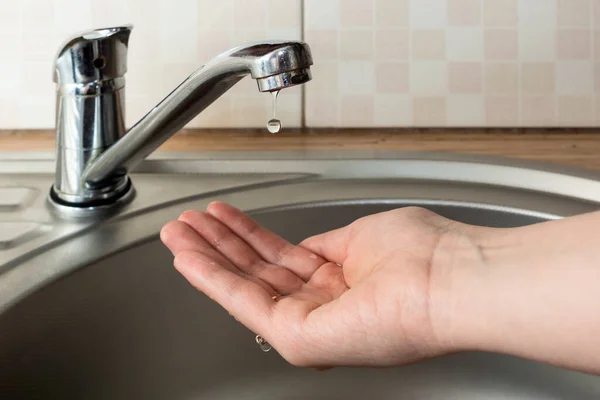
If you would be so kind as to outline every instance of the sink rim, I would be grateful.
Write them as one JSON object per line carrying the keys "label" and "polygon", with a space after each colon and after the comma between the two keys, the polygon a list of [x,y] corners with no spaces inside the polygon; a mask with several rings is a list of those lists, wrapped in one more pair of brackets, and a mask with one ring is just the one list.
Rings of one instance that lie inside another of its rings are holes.
{"label": "sink rim", "polygon": [[[88,263],[92,259],[86,255],[88,262],[70,260],[67,267],[60,269],[55,265],[45,269],[31,268],[32,263],[58,249],[67,249],[82,238],[89,238],[110,231],[114,237],[107,248],[93,250],[106,252],[95,257],[100,258],[157,235],[162,225],[170,220],[188,204],[201,208],[216,198],[229,198],[257,191],[308,184],[326,188],[327,181],[375,183],[382,181],[394,181],[440,183],[459,189],[466,185],[489,187],[521,193],[536,193],[543,196],[594,205],[595,210],[600,203],[600,173],[535,162],[513,160],[504,158],[446,153],[338,151],[283,152],[275,151],[250,153],[226,152],[196,154],[184,153],[157,154],[144,162],[132,177],[136,191],[141,194],[123,211],[104,221],[92,221],[74,230],[72,235],[34,247],[31,252],[8,261],[8,268],[0,272],[0,312],[24,294],[9,286],[11,281],[20,287],[34,279],[26,274],[27,265],[39,283],[54,279]],[[0,152],[0,171],[8,165],[8,170],[25,171],[19,174],[0,173],[0,187],[4,182],[26,182],[26,178],[36,177],[41,194],[50,186],[54,165],[53,156],[46,152],[46,158],[28,154],[11,153],[11,159],[3,159]],[[233,177],[243,182],[251,174],[272,183],[246,186],[239,183],[225,190],[210,191],[204,186],[198,189],[197,181],[205,176],[220,182]],[[176,176],[186,185],[188,193],[184,196],[178,192],[168,200],[162,199],[154,203],[150,199],[157,190],[147,190]],[[135,240],[123,240],[121,230],[130,226],[129,222],[154,213],[161,216],[157,221],[141,223],[154,224],[151,233],[144,235],[134,234]],[[284,193],[276,205],[281,206],[297,202]],[[56,219],[48,219],[52,223],[73,228],[71,223]],[[38,214],[49,213],[46,204],[36,204]],[[370,197],[368,193],[353,197],[362,203]],[[471,205],[481,205],[480,201],[473,194]],[[313,196],[311,203],[323,201],[319,196]],[[502,206],[507,200],[492,201],[497,206]],[[435,204],[441,204],[442,198],[436,198]],[[257,207],[241,207],[248,211]],[[324,200],[341,200],[336,197]],[[558,213],[550,217],[561,217]],[[418,199],[407,196],[414,201]]]}
{"label": "sink rim", "polygon": [[[132,180],[135,188],[136,184],[135,174],[210,174],[221,175],[250,173],[255,174],[303,174],[327,178],[387,178],[426,179],[490,184],[514,188],[519,188],[584,199],[600,203],[600,171],[585,169],[547,162],[483,155],[446,152],[391,151],[365,150],[322,151],[316,150],[296,151],[256,151],[252,152],[230,151],[189,153],[181,152],[160,152],[152,154],[133,171]],[[32,153],[26,152],[0,152],[0,177],[9,175],[53,174],[55,166],[54,154],[47,152]],[[53,181],[49,176],[48,185]],[[371,167],[364,171],[367,164]]]}

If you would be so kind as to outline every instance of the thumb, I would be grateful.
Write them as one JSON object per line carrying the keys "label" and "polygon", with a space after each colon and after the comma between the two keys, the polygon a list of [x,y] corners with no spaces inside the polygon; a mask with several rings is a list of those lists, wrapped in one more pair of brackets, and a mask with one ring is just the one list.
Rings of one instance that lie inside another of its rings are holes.
{"label": "thumb", "polygon": [[350,237],[350,224],[348,226],[313,236],[302,241],[299,245],[319,255],[329,261],[339,264],[343,264],[346,258],[349,239]]}

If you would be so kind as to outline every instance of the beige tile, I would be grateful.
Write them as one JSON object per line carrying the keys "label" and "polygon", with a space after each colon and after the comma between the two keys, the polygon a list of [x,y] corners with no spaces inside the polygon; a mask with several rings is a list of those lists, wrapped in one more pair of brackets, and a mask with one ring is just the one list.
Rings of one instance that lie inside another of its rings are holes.
{"label": "beige tile", "polygon": [[265,128],[267,122],[271,117],[271,109],[270,104],[271,102],[267,95],[262,98],[247,94],[241,94],[232,97],[232,107],[231,112],[235,117],[230,122],[231,126],[237,128]]}
{"label": "beige tile", "polygon": [[21,18],[21,7],[26,7],[25,10],[35,8],[36,4],[30,1],[29,3],[19,4],[21,2],[3,1],[0,4],[0,37],[5,36],[10,36],[16,32],[20,32]]}
{"label": "beige tile", "polygon": [[375,0],[375,23],[377,27],[407,27],[409,24],[409,0]]}
{"label": "beige tile", "polygon": [[484,36],[482,28],[453,28],[455,27],[446,29],[447,53],[448,60],[453,61],[467,62],[482,61],[484,58]]}
{"label": "beige tile", "polygon": [[301,17],[300,13],[302,0],[268,0],[268,26],[271,28],[284,28],[299,27],[301,24]]}
{"label": "beige tile", "polygon": [[486,59],[491,60],[516,60],[518,56],[518,34],[516,30],[490,30],[485,30],[485,51]]}
{"label": "beige tile", "polygon": [[523,93],[530,94],[549,94],[555,92],[555,79],[556,81],[555,66],[553,63],[524,63],[521,67],[521,89]]}
{"label": "beige tile", "polygon": [[100,2],[91,1],[91,7],[92,23],[94,28],[98,27],[117,26],[129,24],[131,23],[126,16],[126,2],[119,0],[104,0]]}
{"label": "beige tile", "polygon": [[486,125],[492,127],[512,127],[519,126],[519,100],[517,96],[487,96],[485,101],[486,113]]}
{"label": "beige tile", "polygon": [[409,81],[410,77],[409,70],[409,64],[400,62],[381,62],[376,65],[377,88],[377,93],[404,93],[409,92]]}
{"label": "beige tile", "polygon": [[445,97],[415,97],[413,100],[413,122],[415,126],[439,127],[446,125],[446,101]]}
{"label": "beige tile", "polygon": [[[302,91],[303,89],[300,85],[295,87],[289,88],[279,94],[277,102],[277,116],[282,122],[284,129],[289,128],[296,128],[302,126],[302,117],[300,111],[302,108]],[[258,95],[265,97],[266,99],[269,115],[272,115],[272,95],[269,93],[262,93]]]}
{"label": "beige tile", "polygon": [[267,3],[263,0],[235,0],[234,5],[234,24],[236,29],[251,30],[255,30],[266,29],[267,25]]}
{"label": "beige tile", "polygon": [[342,27],[357,27],[372,26],[374,17],[374,0],[340,0],[341,23]]}
{"label": "beige tile", "polygon": [[4,99],[0,98],[0,110],[3,110],[0,114],[0,126],[5,129],[13,129],[21,127],[20,113],[19,104],[12,99]]}
{"label": "beige tile", "polygon": [[[126,77],[126,101],[132,96],[139,96],[151,98],[154,106],[174,88],[165,88],[162,84],[162,74],[163,70],[162,65],[157,63],[153,64],[146,61],[133,59],[128,62],[128,71]],[[149,107],[146,112],[150,110]]]}
{"label": "beige tile", "polygon": [[341,102],[341,126],[350,127],[370,127],[374,125],[374,105],[372,96],[348,95],[342,97]]}
{"label": "beige tile", "polygon": [[380,127],[404,127],[412,125],[412,107],[410,95],[388,94],[377,94],[374,99],[374,125]]}
{"label": "beige tile", "polygon": [[[232,30],[216,31],[208,31],[200,30],[198,33],[198,42],[202,44],[198,49],[198,57],[200,61],[205,62],[215,57],[219,54],[239,44],[235,41],[233,32]],[[206,40],[206,38],[210,38],[210,40]]]}
{"label": "beige tile", "polygon": [[[22,35],[20,43],[17,44],[21,46],[21,55],[20,60],[27,63],[34,62],[48,62],[48,60],[53,60],[59,47],[61,46],[52,35],[31,34],[27,31],[27,35]],[[19,57],[14,58],[7,52],[2,53],[2,45],[0,44],[0,54],[2,54],[8,59],[19,59]],[[0,41],[1,43],[4,39],[0,37]]]}
{"label": "beige tile", "polygon": [[558,58],[562,60],[566,60],[589,59],[591,56],[590,51],[591,43],[590,32],[587,30],[569,30],[563,29],[558,31],[557,52]]}
{"label": "beige tile", "polygon": [[518,93],[519,87],[519,69],[517,63],[491,63],[485,65],[485,91],[489,94],[514,94]]}
{"label": "beige tile", "polygon": [[454,94],[449,96],[446,101],[447,105],[447,125],[454,127],[480,127],[485,125],[484,98],[482,94]]}
{"label": "beige tile", "polygon": [[55,94],[55,87],[50,77],[49,71],[52,71],[52,60],[48,60],[44,62],[34,63],[27,63],[23,65],[21,77],[22,77],[22,85],[23,95],[31,96],[50,97]]}
{"label": "beige tile", "polygon": [[547,95],[545,96],[523,96],[521,100],[521,115],[522,125],[527,126],[544,126],[549,127],[556,124],[556,101],[555,96]]}
{"label": "beige tile", "polygon": [[365,60],[373,58],[373,34],[372,30],[342,30],[340,33],[340,55],[342,60]]}
{"label": "beige tile", "polygon": [[[59,1],[55,1],[54,13],[53,17],[54,21],[54,31],[62,36],[65,40],[73,35],[74,33],[88,31],[93,27],[92,18],[91,5],[91,1],[69,0],[63,0]],[[158,8],[163,9],[162,4],[158,4]]]}
{"label": "beige tile", "polygon": [[340,119],[339,112],[340,100],[338,96],[325,94],[314,95],[311,86],[307,86],[306,118],[308,127],[336,127],[340,126]]}
{"label": "beige tile", "polygon": [[594,46],[594,57],[596,61],[600,61],[600,30],[596,30],[593,34],[594,34],[593,38]]}
{"label": "beige tile", "polygon": [[556,64],[556,90],[558,94],[563,95],[577,96],[582,95],[592,95],[594,88],[594,69],[593,64],[587,61],[574,61],[572,62],[560,62]]}
{"label": "beige tile", "polygon": [[448,23],[452,26],[476,26],[481,24],[481,0],[448,0]]}
{"label": "beige tile", "polygon": [[600,93],[600,64],[595,64],[594,69],[594,81],[595,93]]}
{"label": "beige tile", "polygon": [[[21,14],[22,26],[27,28],[22,33],[32,35],[39,35],[50,36],[49,33],[52,32],[54,21],[54,2],[50,1],[26,0],[21,2]],[[0,6],[0,14],[7,11],[2,10],[3,6]],[[18,12],[18,8],[13,6],[14,10]],[[3,17],[0,17],[0,21],[2,21]],[[6,2],[7,6],[10,2]],[[10,14],[6,16],[10,17]]]}
{"label": "beige tile", "polygon": [[595,120],[596,124],[600,124],[600,96],[596,96],[595,99]]}
{"label": "beige tile", "polygon": [[322,93],[335,94],[338,90],[338,63],[329,61],[330,62],[320,62],[315,64],[311,68],[313,78],[309,85],[312,93]]}
{"label": "beige tile", "polygon": [[412,31],[412,58],[415,60],[444,60],[446,56],[446,38],[445,31],[440,29],[441,30],[416,30]]}
{"label": "beige tile", "polygon": [[518,19],[518,0],[483,0],[484,20],[485,27],[513,27],[517,25]]}
{"label": "beige tile", "polygon": [[19,110],[19,120],[21,125],[31,129],[48,129],[54,127],[55,117],[55,101],[53,96],[47,97],[34,96],[34,97],[25,98],[21,100]]}
{"label": "beige tile", "polygon": [[447,4],[446,0],[412,0],[410,3],[410,26],[414,29],[441,29],[447,27]]}
{"label": "beige tile", "polygon": [[329,0],[325,1],[321,0],[304,0],[304,13],[305,15],[304,20],[306,29],[337,29],[340,25],[340,4],[342,0]]}
{"label": "beige tile", "polygon": [[558,0],[557,8],[558,12],[558,27],[588,27],[590,24],[590,20],[591,4],[590,0]]}
{"label": "beige tile", "polygon": [[409,31],[404,29],[378,29],[375,33],[375,55],[378,60],[406,60],[409,58],[410,38]]}
{"label": "beige tile", "polygon": [[210,0],[198,0],[198,29],[205,31],[231,29],[234,27],[234,7],[235,0],[221,0],[217,2]]}
{"label": "beige tile", "polygon": [[593,26],[596,28],[600,27],[600,0],[592,0],[593,6]]}
{"label": "beige tile", "polygon": [[449,89],[451,93],[482,93],[482,67],[481,63],[449,63]]}
{"label": "beige tile", "polygon": [[339,31],[332,29],[307,29],[305,33],[306,41],[310,46],[314,60],[325,61],[334,60],[339,57],[339,53],[338,48],[339,48],[338,39]]}
{"label": "beige tile", "polygon": [[267,40],[267,32],[266,28],[264,29],[256,29],[252,30],[248,29],[239,30],[237,29],[233,31],[233,42],[237,45],[251,42],[256,41]]}
{"label": "beige tile", "polygon": [[371,95],[375,93],[376,87],[375,63],[368,61],[343,61],[338,63],[338,87],[341,94],[362,95]]}
{"label": "beige tile", "polygon": [[414,96],[425,97],[445,95],[448,89],[448,63],[444,61],[428,61],[426,62],[412,62],[410,66],[410,86],[411,92]]}
{"label": "beige tile", "polygon": [[540,30],[555,30],[557,23],[557,0],[519,0],[518,7],[518,23],[519,29],[524,29],[526,28]]}
{"label": "beige tile", "polygon": [[[23,96],[23,86],[26,84],[23,80],[27,79],[25,72],[24,64],[17,61],[13,62],[0,62],[0,98],[9,99],[14,102],[18,102],[20,96]],[[50,81],[51,76],[48,73],[45,77],[45,81]],[[40,79],[41,77],[36,79]]]}
{"label": "beige tile", "polygon": [[518,42],[520,60],[526,62],[555,62],[556,58],[557,36],[555,28],[539,28],[535,26],[525,26],[519,27]]}
{"label": "beige tile", "polygon": [[558,115],[558,121],[561,126],[588,126],[593,125],[594,121],[593,110],[593,96],[559,96]]}

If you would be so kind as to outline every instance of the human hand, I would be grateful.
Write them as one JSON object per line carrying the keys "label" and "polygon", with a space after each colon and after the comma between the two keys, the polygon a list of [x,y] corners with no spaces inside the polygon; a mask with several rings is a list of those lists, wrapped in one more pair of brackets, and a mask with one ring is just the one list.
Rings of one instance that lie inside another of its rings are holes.
{"label": "human hand", "polygon": [[447,274],[436,265],[436,258],[444,258],[446,243],[453,243],[452,233],[458,224],[421,208],[405,208],[362,218],[343,228],[309,238],[296,246],[261,227],[240,211],[224,203],[216,202],[208,206],[207,212],[187,211],[161,230],[161,239],[175,256],[174,266],[197,288],[216,301],[245,326],[263,337],[287,360],[294,365],[312,367],[355,366],[389,366],[407,363],[457,350],[441,324],[449,311],[443,308],[452,304],[442,281]]}

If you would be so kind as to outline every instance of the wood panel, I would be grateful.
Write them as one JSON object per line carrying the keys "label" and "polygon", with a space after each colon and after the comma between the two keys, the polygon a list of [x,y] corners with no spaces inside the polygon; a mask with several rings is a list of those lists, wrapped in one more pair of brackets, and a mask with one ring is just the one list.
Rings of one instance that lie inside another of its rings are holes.
{"label": "wood panel", "polygon": [[[549,130],[463,129],[391,129],[387,130],[345,129],[313,129],[309,130],[284,130],[282,134],[272,135],[263,130],[183,130],[161,146],[160,151],[177,152],[221,151],[304,150],[322,151],[333,150],[386,150],[454,152],[476,154],[484,154],[561,163],[568,165],[600,170],[600,130],[594,129]],[[25,151],[54,151],[54,131],[17,131],[0,131],[0,151],[18,152]]]}

